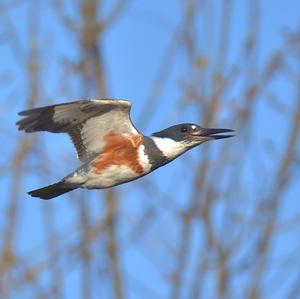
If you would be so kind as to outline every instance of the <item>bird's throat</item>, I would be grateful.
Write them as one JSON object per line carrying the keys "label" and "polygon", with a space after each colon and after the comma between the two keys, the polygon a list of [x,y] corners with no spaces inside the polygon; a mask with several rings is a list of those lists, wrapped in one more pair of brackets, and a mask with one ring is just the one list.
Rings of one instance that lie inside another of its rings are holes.
{"label": "bird's throat", "polygon": [[158,148],[168,160],[172,160],[174,159],[185,152],[187,149],[187,148],[184,143],[175,141],[173,139],[169,138],[165,138],[152,136],[151,138],[155,144]]}

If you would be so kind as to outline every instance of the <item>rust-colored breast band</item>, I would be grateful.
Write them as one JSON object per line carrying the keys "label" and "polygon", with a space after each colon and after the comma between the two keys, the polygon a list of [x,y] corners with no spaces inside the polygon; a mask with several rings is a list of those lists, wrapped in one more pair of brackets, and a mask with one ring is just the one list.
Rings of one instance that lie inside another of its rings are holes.
{"label": "rust-colored breast band", "polygon": [[95,160],[92,165],[93,167],[93,171],[97,174],[101,173],[105,169],[112,165],[123,165],[128,167],[138,174],[143,175],[144,171],[143,167],[139,164],[138,155],[138,149],[142,142],[142,137],[139,135],[135,135],[131,138],[127,138],[119,134],[113,132],[109,132],[108,134],[103,137],[106,142],[106,144],[102,153]]}

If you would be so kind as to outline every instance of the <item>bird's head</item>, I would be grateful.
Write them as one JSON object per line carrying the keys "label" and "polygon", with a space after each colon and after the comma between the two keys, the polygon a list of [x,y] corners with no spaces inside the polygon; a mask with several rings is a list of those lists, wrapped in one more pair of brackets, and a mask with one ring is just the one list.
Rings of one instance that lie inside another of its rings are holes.
{"label": "bird's head", "polygon": [[223,134],[226,133],[231,133],[234,131],[230,129],[210,128],[204,128],[200,126],[195,124],[186,123],[173,126],[152,134],[152,138],[158,147],[165,155],[171,159],[175,158],[186,151],[200,144],[210,140],[222,139],[232,137],[235,135],[231,134]]}

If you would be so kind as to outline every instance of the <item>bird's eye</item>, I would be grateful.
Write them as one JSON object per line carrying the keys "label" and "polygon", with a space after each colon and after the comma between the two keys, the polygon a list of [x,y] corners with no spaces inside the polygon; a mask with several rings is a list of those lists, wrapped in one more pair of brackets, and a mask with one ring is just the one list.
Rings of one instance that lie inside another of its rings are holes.
{"label": "bird's eye", "polygon": [[181,132],[185,133],[188,132],[188,128],[185,126],[181,128]]}

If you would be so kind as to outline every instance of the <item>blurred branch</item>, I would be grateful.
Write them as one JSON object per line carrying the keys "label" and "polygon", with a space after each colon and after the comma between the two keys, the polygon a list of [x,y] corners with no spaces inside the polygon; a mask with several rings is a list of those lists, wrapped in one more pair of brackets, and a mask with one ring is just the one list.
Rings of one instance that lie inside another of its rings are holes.
{"label": "blurred branch", "polygon": [[106,203],[108,211],[107,210],[108,216],[108,220],[107,231],[108,235],[107,250],[109,258],[109,267],[111,272],[114,296],[117,299],[121,299],[125,298],[123,288],[123,279],[121,274],[119,256],[120,251],[119,246],[117,240],[116,223],[117,219],[117,208],[118,204],[116,196],[114,191],[111,189],[106,192]]}
{"label": "blurred branch", "polygon": [[[23,177],[25,176],[24,165],[27,158],[31,151],[33,138],[31,139],[24,135],[21,139],[19,145],[16,149],[16,151],[12,158],[12,174],[10,186],[11,191],[9,204],[8,205],[6,215],[6,228],[4,234],[3,248],[1,264],[1,274],[3,275],[11,269],[16,261],[15,252],[14,239],[17,232],[17,227],[21,202],[18,200],[20,199],[19,194],[21,190]],[[40,65],[39,56],[39,50],[36,45],[38,33],[38,21],[37,14],[33,11],[39,7],[35,5],[30,7],[35,17],[32,17],[29,25],[29,31],[32,41],[29,54],[29,58],[27,66],[28,79],[30,87],[30,94],[27,99],[26,107],[32,107],[39,99],[39,84],[40,80],[39,63]],[[9,285],[14,284],[10,280]]]}
{"label": "blurred branch", "polygon": [[[83,26],[80,35],[80,46],[82,51],[81,70],[81,77],[83,78],[85,95],[96,93],[98,97],[106,97],[107,93],[107,84],[106,75],[102,50],[102,42],[103,28],[107,28],[113,23],[123,10],[127,1],[122,2],[118,1],[110,16],[104,23],[99,23],[98,14],[101,9],[101,1],[96,0],[88,1],[81,0],[81,13],[83,21]],[[117,211],[117,196],[111,189],[105,194],[108,218],[107,229],[108,240],[107,243],[107,252],[109,265],[111,270],[112,290],[116,299],[120,299],[124,298],[123,283],[119,258],[119,248],[117,238],[117,233],[114,220],[118,218]],[[87,213],[86,217],[89,217]]]}
{"label": "blurred branch", "polygon": [[[259,257],[252,283],[252,287],[248,298],[255,299],[261,297],[260,291],[263,272],[266,271],[266,264],[269,253],[272,240],[274,237],[274,229],[278,220],[278,215],[281,202],[283,198],[283,194],[291,180],[293,174],[293,170],[292,166],[297,158],[297,148],[299,143],[300,129],[300,74],[298,77],[296,105],[291,120],[290,127],[288,131],[285,149],[278,165],[278,169],[275,176],[273,186],[268,197],[267,201],[263,201],[265,214],[265,222],[263,227],[260,232],[260,237],[257,246],[257,254]],[[299,66],[299,74],[300,72],[300,64]]]}

